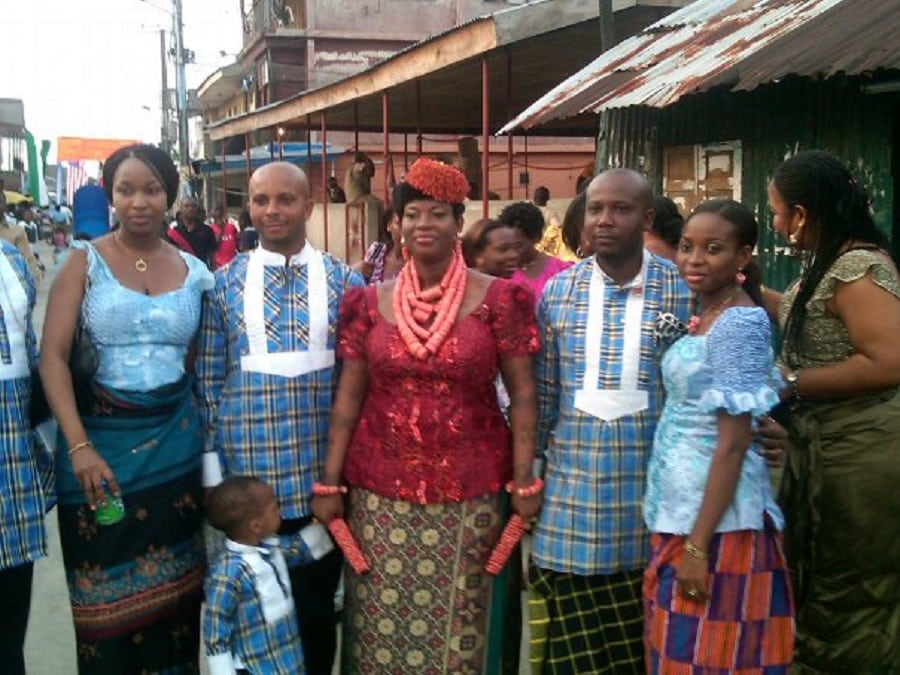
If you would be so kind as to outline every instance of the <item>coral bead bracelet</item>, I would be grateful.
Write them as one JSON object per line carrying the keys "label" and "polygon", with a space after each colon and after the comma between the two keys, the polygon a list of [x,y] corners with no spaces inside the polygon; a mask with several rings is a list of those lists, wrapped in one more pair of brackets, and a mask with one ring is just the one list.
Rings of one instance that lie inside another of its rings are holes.
{"label": "coral bead bracelet", "polygon": [[314,496],[331,496],[339,494],[347,494],[347,487],[342,485],[327,485],[317,482],[313,484],[312,491]]}
{"label": "coral bead bracelet", "polygon": [[544,481],[539,477],[535,477],[530,486],[523,488],[516,488],[513,481],[508,482],[505,487],[506,491],[511,494],[515,493],[518,497],[527,498],[536,495],[542,492],[544,487]]}

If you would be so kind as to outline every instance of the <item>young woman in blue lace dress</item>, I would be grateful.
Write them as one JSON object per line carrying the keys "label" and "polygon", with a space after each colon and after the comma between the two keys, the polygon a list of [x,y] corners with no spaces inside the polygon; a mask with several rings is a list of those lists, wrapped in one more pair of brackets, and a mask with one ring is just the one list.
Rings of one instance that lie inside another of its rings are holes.
{"label": "young woman in blue lace dress", "polygon": [[[203,575],[201,457],[203,442],[191,381],[188,354],[199,324],[202,294],[214,285],[205,264],[160,239],[165,214],[177,195],[178,173],[168,156],[153,146],[135,145],[116,151],[104,164],[104,186],[121,222],[117,231],[89,242],[78,242],[57,276],[49,297],[41,354],[41,373],[47,397],[62,432],[56,459],[60,536],[76,632],[79,672],[83,675],[119,675],[149,672],[175,675],[198,672],[199,620]],[[69,360],[79,315],[98,352],[98,367],[88,387],[74,385]],[[118,523],[100,517],[117,495],[122,501]],[[76,401],[75,389],[90,392]]]}
{"label": "young woman in blue lace dress", "polygon": [[671,346],[661,362],[667,401],[654,438],[644,503],[644,519],[652,534],[652,557],[644,578],[647,673],[732,672],[759,675],[787,674],[793,651],[793,606],[781,540],[783,517],[772,496],[764,453],[754,439],[754,419],[765,414],[778,400],[769,318],[763,306],[759,287],[749,283],[743,271],[750,263],[758,232],[753,216],[745,207],[731,200],[712,200],[700,205],[685,223],[676,258],[680,272],[699,301],[698,313],[691,320],[687,334]]}

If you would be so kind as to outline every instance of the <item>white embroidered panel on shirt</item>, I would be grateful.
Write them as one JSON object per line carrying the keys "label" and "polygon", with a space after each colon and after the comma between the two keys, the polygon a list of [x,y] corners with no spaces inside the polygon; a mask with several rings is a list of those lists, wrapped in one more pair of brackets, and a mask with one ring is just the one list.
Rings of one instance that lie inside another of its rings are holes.
{"label": "white embroidered panel on shirt", "polygon": [[11,359],[10,363],[0,362],[0,380],[7,380],[16,379],[28,376],[30,370],[27,351],[27,319],[28,297],[19,277],[12,265],[4,254],[0,253],[0,281],[3,285],[3,291],[0,295],[0,304],[2,308]]}
{"label": "white embroidered panel on shirt", "polygon": [[293,613],[294,605],[288,570],[284,557],[277,545],[278,537],[267,538],[263,543],[267,546],[258,547],[241,544],[229,540],[226,544],[230,550],[241,553],[242,559],[254,573],[254,586],[259,599],[263,615],[267,623],[273,623]]}
{"label": "white embroidered panel on shirt", "polygon": [[[244,291],[244,314],[249,353],[241,357],[241,369],[246,372],[252,372],[289,377],[295,377],[334,366],[335,360],[334,350],[327,347],[328,333],[328,298],[327,277],[322,254],[307,241],[302,250],[288,261],[281,255],[258,247],[250,254]],[[307,294],[309,325],[309,345],[307,350],[269,353],[266,333],[264,292],[265,288],[265,267],[274,265],[283,266],[287,264],[307,267]]]}
{"label": "white embroidered panel on shirt", "polygon": [[625,312],[619,389],[598,389],[601,361],[601,344],[604,328],[606,277],[595,260],[592,266],[589,292],[584,351],[585,357],[585,370],[582,388],[575,393],[574,405],[577,409],[604,421],[612,421],[624,416],[637,413],[649,407],[649,395],[647,391],[638,389],[642,322],[645,297],[644,293],[649,257],[644,251],[642,266],[638,275],[622,289],[630,289],[625,304]]}

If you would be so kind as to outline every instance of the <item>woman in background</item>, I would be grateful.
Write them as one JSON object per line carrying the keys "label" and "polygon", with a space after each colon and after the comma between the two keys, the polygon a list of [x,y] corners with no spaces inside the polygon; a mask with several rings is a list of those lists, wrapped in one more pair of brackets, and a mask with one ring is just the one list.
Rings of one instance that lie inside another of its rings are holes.
{"label": "woman in background", "polygon": [[562,237],[567,247],[576,252],[579,258],[587,257],[592,253],[590,240],[585,233],[586,199],[586,194],[583,190],[571,201],[564,215],[562,229]]}
{"label": "woman in background", "polygon": [[516,230],[498,220],[481,219],[468,228],[462,237],[463,254],[468,266],[490,276],[510,278],[518,267],[519,253],[519,242]]}
{"label": "woman in background", "polygon": [[675,261],[678,244],[681,236],[681,231],[685,220],[681,215],[676,204],[670,198],[663,196],[656,196],[654,200],[654,219],[651,227],[644,232],[644,247],[652,253],[669,260]]}
{"label": "woman in background", "polygon": [[237,225],[229,216],[224,203],[220,202],[214,207],[212,216],[209,220],[208,224],[215,236],[217,244],[213,256],[214,270],[227,265],[237,255],[240,234]]}
{"label": "woman in background", "polygon": [[787,517],[786,540],[797,600],[797,652],[793,673],[851,673],[866,675],[900,672],[900,415],[900,276],[888,252],[888,239],[873,223],[868,194],[838,159],[823,151],[800,152],[776,169],[768,190],[774,229],[805,255],[801,276],[784,294],[780,311],[783,328],[782,361],[787,387],[782,393],[793,409],[789,423],[795,440],[784,469],[781,499]]}
{"label": "woman in background", "polygon": [[370,245],[366,252],[364,261],[355,267],[364,277],[371,284],[381,283],[395,278],[404,264],[402,253],[399,218],[397,214],[392,208],[387,208],[382,215],[378,240]]}
{"label": "woman in background", "polygon": [[519,234],[519,269],[514,272],[512,280],[527,284],[533,291],[536,301],[540,299],[544,286],[549,279],[573,264],[542,252],[536,247],[542,238],[544,227],[543,216],[537,206],[528,202],[516,202],[505,207],[500,214],[498,220],[516,229]]}

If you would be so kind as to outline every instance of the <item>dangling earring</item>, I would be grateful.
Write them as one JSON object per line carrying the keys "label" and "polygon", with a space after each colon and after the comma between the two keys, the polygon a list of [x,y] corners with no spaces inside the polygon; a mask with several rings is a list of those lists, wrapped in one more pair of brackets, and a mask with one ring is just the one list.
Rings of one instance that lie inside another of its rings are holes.
{"label": "dangling earring", "polygon": [[794,259],[800,258],[801,254],[799,244],[803,227],[803,223],[801,223],[795,231],[788,236],[788,256]]}
{"label": "dangling earring", "polygon": [[741,286],[745,283],[746,279],[746,275],[744,274],[743,270],[738,270],[738,271],[735,277],[735,280],[738,285]]}
{"label": "dangling earring", "polygon": [[788,239],[790,246],[796,250],[801,242],[803,230],[806,222],[806,212],[804,208],[796,205],[791,207],[791,222],[795,221],[796,215],[800,216],[799,222],[796,229],[791,233],[789,233]]}

